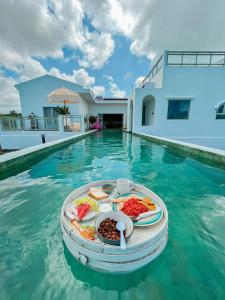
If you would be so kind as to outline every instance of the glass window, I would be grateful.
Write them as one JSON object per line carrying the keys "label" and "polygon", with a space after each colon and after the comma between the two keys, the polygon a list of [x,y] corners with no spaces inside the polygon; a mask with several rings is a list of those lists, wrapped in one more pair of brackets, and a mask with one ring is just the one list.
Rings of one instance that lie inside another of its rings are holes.
{"label": "glass window", "polygon": [[58,117],[58,114],[55,107],[43,107],[44,117]]}
{"label": "glass window", "polygon": [[189,115],[190,105],[190,100],[169,100],[168,103],[168,108],[167,119],[188,119]]}
{"label": "glass window", "polygon": [[217,110],[216,115],[216,119],[225,119],[225,103],[223,104],[221,104]]}

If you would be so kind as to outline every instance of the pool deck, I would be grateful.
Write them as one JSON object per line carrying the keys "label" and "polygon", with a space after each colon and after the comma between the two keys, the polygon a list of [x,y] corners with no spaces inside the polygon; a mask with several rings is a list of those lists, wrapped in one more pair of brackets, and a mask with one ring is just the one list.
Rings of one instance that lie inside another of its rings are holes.
{"label": "pool deck", "polygon": [[60,139],[42,144],[26,148],[5,154],[0,156],[0,180],[14,174],[16,174],[21,171],[24,167],[28,167],[47,156],[47,155],[63,148],[71,144],[75,141],[80,139],[96,131],[97,130],[92,130],[87,132],[74,135],[66,138]]}
{"label": "pool deck", "polygon": [[225,151],[223,150],[218,149],[199,145],[186,142],[179,141],[174,139],[166,138],[152,135],[139,133],[137,132],[133,132],[133,134],[147,139],[155,143],[159,144],[163,146],[167,146],[169,150],[170,149],[175,152],[179,152],[180,154],[184,154],[189,156],[195,159],[197,159],[207,164],[215,166],[221,168],[225,169]]}

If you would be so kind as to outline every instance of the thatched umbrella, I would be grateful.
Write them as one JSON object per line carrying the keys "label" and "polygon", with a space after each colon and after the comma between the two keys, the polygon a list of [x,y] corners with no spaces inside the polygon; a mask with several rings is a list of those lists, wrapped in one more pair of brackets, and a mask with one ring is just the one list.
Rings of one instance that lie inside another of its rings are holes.
{"label": "thatched umbrella", "polygon": [[60,104],[60,103],[64,104],[65,111],[67,112],[66,114],[65,112],[66,118],[66,127],[67,125],[67,120],[68,107],[66,110],[66,104],[73,104],[80,103],[80,99],[81,99],[79,94],[71,90],[64,87],[63,87],[52,91],[49,95],[48,93],[48,102],[52,104],[55,103]]}

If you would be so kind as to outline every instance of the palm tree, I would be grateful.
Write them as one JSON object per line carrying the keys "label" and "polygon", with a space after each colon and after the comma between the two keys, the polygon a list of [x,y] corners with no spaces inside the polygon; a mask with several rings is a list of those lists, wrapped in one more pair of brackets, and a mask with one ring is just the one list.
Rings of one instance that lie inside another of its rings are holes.
{"label": "palm tree", "polygon": [[66,128],[67,126],[67,116],[70,112],[69,111],[69,107],[65,105],[63,107],[59,107],[59,106],[55,109],[58,114],[61,115],[65,116],[66,120]]}

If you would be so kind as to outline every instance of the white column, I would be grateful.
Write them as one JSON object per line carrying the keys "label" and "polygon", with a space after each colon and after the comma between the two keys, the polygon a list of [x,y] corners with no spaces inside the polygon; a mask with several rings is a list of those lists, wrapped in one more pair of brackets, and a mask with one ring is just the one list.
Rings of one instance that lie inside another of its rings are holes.
{"label": "white column", "polygon": [[64,116],[60,115],[59,114],[58,120],[59,132],[62,132],[63,134],[64,130]]}

